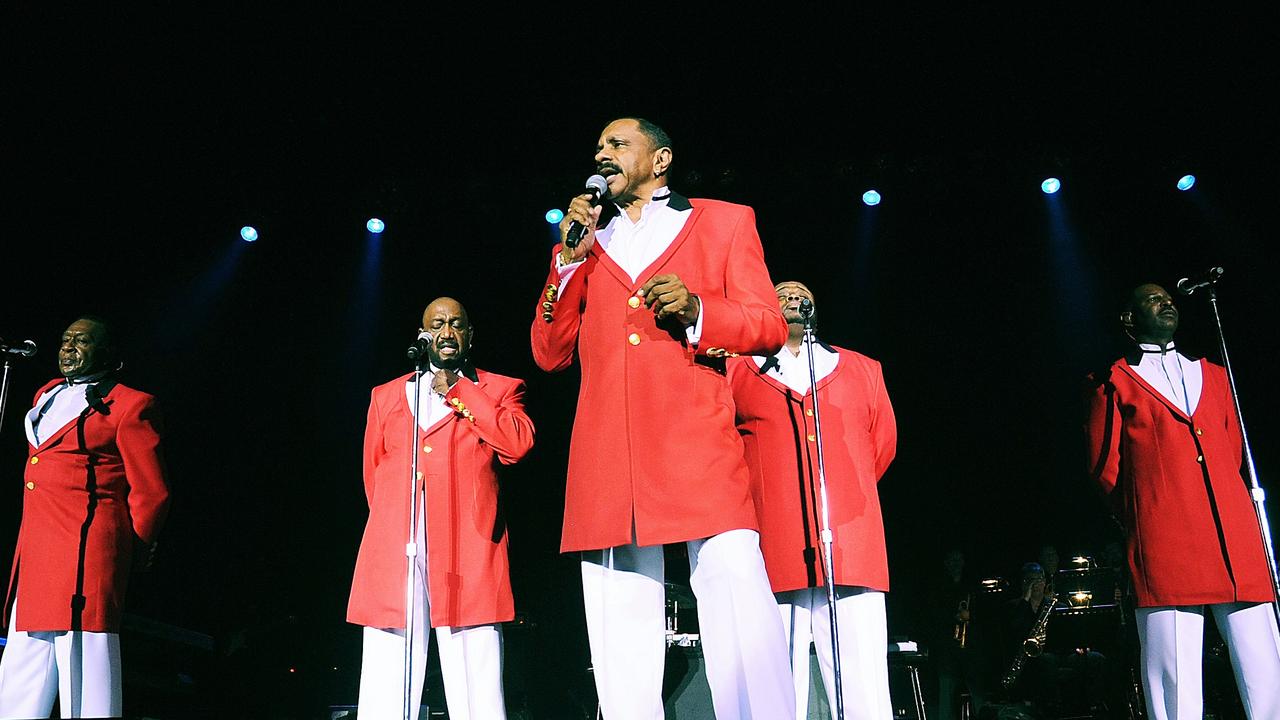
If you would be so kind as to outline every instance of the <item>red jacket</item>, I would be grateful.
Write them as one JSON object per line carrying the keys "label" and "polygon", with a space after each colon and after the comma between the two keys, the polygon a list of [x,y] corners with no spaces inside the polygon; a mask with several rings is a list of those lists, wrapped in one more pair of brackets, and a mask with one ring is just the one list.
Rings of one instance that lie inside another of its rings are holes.
{"label": "red jacket", "polygon": [[[423,446],[419,451],[419,470],[425,489],[425,528],[431,627],[463,627],[507,621],[515,616],[509,576],[506,525],[499,511],[497,467],[517,463],[532,447],[535,429],[523,406],[524,381],[477,370],[475,382],[461,377],[444,398],[456,410],[422,433]],[[409,520],[410,433],[412,412],[405,391],[411,373],[373,389],[364,442],[364,482],[370,513],[356,562],[347,618],[350,623],[379,628],[405,627],[406,543]],[[430,375],[423,378],[424,404],[429,392]]]}
{"label": "red jacket", "polygon": [[[761,534],[761,546],[773,591],[780,592],[824,585],[819,491],[812,393],[799,394],[766,373],[749,357],[731,359],[728,372],[737,409],[737,427],[743,438]],[[889,586],[886,548],[877,484],[896,454],[896,420],[885,388],[879,362],[839,347],[836,368],[818,382],[825,474],[834,540],[832,559],[837,585],[863,586],[886,592]]]}
{"label": "red jacket", "polygon": [[1196,412],[1189,417],[1140,377],[1123,358],[1090,384],[1086,430],[1089,471],[1118,508],[1119,517],[1128,530],[1127,551],[1138,607],[1235,602],[1265,602],[1273,599],[1269,572],[1255,510],[1240,471],[1242,460],[1242,440],[1224,368],[1202,360],[1203,386]]}
{"label": "red jacket", "polygon": [[[159,418],[153,396],[116,383],[102,401],[104,412],[91,407],[30,451],[24,479],[22,518],[2,621],[7,624],[15,598],[19,606],[14,629],[22,631],[67,631],[118,632],[135,546],[153,543],[167,511],[169,497],[160,445]],[[36,392],[35,402],[48,390],[65,381],[58,378]]]}
{"label": "red jacket", "polygon": [[[554,265],[531,327],[532,352],[539,367],[551,372],[569,367],[576,352],[581,362],[581,385],[570,451],[562,544],[562,552],[617,546],[631,542],[633,522],[638,544],[654,545],[706,537],[733,529],[757,527],[740,440],[734,427],[732,398],[723,367],[727,353],[773,353],[785,342],[786,330],[766,268],[751,208],[712,200],[687,200],[673,194],[668,206],[692,205],[690,217],[666,251],[634,281],[597,245],[557,295],[559,276]],[[698,347],[688,344],[684,327],[670,319],[659,326],[651,309],[628,304],[635,291],[654,275],[675,273],[701,301],[704,326]],[[551,304],[553,320],[543,320],[543,301]]]}

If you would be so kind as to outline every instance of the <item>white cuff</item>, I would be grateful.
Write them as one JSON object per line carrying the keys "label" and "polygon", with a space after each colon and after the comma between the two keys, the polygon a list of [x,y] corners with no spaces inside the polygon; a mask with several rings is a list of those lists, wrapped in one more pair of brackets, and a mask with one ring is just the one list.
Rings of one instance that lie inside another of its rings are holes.
{"label": "white cuff", "polygon": [[558,299],[561,289],[568,282],[579,267],[585,262],[586,256],[579,260],[568,264],[563,263],[558,252],[555,257],[556,261],[556,268],[560,278],[559,286],[556,290],[556,299]]}
{"label": "white cuff", "polygon": [[699,311],[698,316],[694,324],[686,327],[686,337],[691,345],[697,346],[701,337],[703,326],[703,306],[699,300]]}

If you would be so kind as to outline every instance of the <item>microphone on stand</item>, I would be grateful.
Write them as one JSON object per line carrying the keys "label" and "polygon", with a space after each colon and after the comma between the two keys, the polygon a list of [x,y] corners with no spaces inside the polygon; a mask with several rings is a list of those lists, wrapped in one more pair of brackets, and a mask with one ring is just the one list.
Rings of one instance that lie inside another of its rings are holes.
{"label": "microphone on stand", "polygon": [[1225,271],[1222,267],[1218,266],[1209,268],[1206,272],[1194,279],[1186,277],[1180,279],[1177,283],[1177,289],[1181,294],[1189,296],[1197,290],[1215,284]]}
{"label": "microphone on stand", "polygon": [[[601,175],[597,174],[589,177],[584,185],[590,196],[590,204],[595,207],[607,191],[607,180]],[[572,221],[564,242],[564,246],[571,249],[576,247],[586,233],[587,227],[576,221]]]}
{"label": "microphone on stand", "polygon": [[0,339],[0,354],[8,354],[28,358],[33,357],[37,351],[37,345],[31,340],[24,340],[19,345],[10,346]]}
{"label": "microphone on stand", "polygon": [[799,305],[799,312],[802,317],[807,319],[812,317],[814,313],[814,306],[811,300],[807,298],[801,298]]}
{"label": "microphone on stand", "polygon": [[414,343],[407,349],[407,358],[416,362],[425,356],[429,347],[434,343],[434,337],[429,331],[421,331]]}

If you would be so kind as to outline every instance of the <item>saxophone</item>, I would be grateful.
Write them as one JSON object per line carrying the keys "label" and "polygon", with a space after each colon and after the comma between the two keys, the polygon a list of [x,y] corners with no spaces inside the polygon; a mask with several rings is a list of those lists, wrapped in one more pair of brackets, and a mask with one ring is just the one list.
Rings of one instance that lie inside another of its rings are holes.
{"label": "saxophone", "polygon": [[1001,680],[1002,687],[1007,690],[1012,687],[1020,675],[1028,659],[1038,657],[1043,653],[1047,640],[1047,624],[1051,613],[1056,603],[1057,597],[1056,593],[1047,593],[1042,603],[1041,608],[1029,635],[1024,641],[1012,664]]}
{"label": "saxophone", "polygon": [[[953,630],[953,639],[957,644],[958,648],[963,649],[967,648],[967,635],[969,620],[957,620]],[[956,614],[958,618],[963,613],[968,612],[971,601],[972,593],[968,593],[959,603]]]}

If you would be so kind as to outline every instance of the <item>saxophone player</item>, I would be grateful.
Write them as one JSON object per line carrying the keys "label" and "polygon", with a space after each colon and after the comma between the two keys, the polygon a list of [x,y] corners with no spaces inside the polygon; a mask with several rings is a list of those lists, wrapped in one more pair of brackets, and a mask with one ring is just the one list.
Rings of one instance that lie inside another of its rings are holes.
{"label": "saxophone player", "polygon": [[[1028,702],[1044,716],[1054,717],[1064,710],[1088,710],[1091,714],[1105,707],[1105,658],[1096,651],[1081,649],[1065,650],[1061,652],[1049,650],[1049,639],[1055,631],[1049,618],[1058,597],[1048,589],[1048,579],[1044,568],[1038,562],[1028,562],[1022,566],[1020,573],[1020,593],[1004,605],[1005,653],[1001,683],[1010,693],[1011,699]],[[1088,707],[1076,708],[1081,703]]]}

